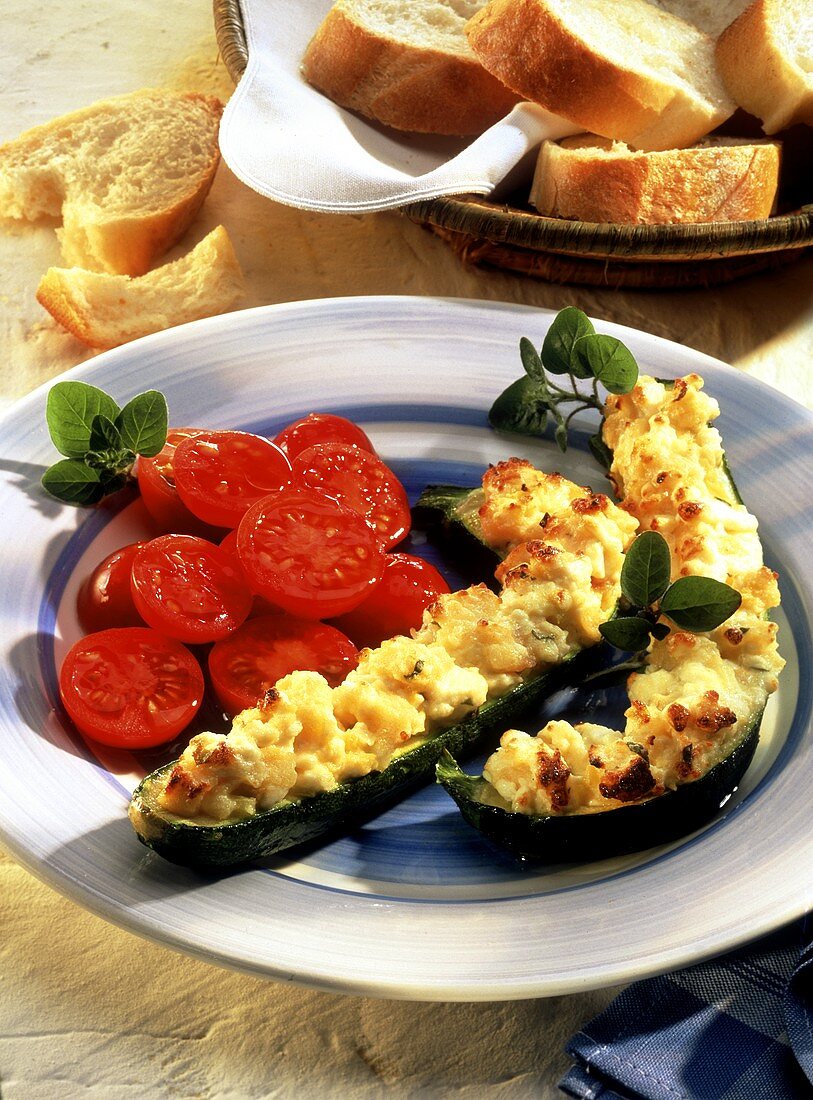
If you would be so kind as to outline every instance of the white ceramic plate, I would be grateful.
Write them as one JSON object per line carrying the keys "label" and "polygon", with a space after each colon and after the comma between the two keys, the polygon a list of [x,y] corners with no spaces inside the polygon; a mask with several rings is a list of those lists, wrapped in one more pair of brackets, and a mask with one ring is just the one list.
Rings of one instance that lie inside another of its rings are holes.
{"label": "white ceramic plate", "polygon": [[[79,578],[107,552],[139,534],[140,504],[119,511],[65,509],[45,497],[37,484],[43,467],[55,459],[44,424],[44,389],[20,403],[0,423],[2,643],[0,690],[0,835],[13,854],[45,881],[106,918],[140,934],[214,962],[327,989],[393,997],[447,1000],[521,998],[574,992],[665,971],[731,948],[800,914],[809,903],[813,847],[809,793],[813,762],[810,681],[798,671],[811,668],[813,415],[766,387],[686,348],[617,326],[599,325],[629,343],[643,369],[664,377],[698,370],[725,410],[719,422],[740,490],[760,519],[768,561],[782,572],[781,648],[789,663],[763,725],[763,743],[740,791],[710,828],[676,845],[594,865],[526,870],[495,854],[460,819],[444,791],[432,785],[358,831],[303,856],[212,879],[169,865],[139,845],[126,819],[127,798],[144,763],[122,754],[94,755],[57,709],[55,669],[78,631],[72,607]],[[110,390],[120,402],[153,385],[166,392],[173,423],[275,429],[313,409],[340,411],[359,420],[414,492],[428,480],[477,480],[485,464],[519,451],[580,481],[605,486],[585,450],[573,447],[565,462],[550,443],[500,439],[485,424],[490,401],[520,372],[517,345],[523,334],[540,344],[552,314],[517,306],[418,298],[353,298],[268,307],[196,323],[105,354],[70,374]]]}

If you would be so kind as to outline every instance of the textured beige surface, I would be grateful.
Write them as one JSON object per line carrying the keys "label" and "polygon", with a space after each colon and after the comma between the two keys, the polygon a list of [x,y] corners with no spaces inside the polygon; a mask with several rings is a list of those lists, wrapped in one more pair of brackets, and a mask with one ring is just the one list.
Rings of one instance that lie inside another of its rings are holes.
{"label": "textured beige surface", "polygon": [[[48,889],[8,858],[0,854],[0,1098],[7,1100],[108,1100],[112,1097],[178,1100],[252,1100],[314,1095],[331,1098],[436,1097],[554,1100],[566,1037],[609,1000],[610,992],[515,1004],[425,1005],[341,997],[243,977],[179,956],[106,924]],[[486,298],[550,306],[578,305],[598,317],[640,327],[736,363],[813,407],[813,258],[722,290],[675,293],[588,291],[535,283],[513,276],[464,270],[441,242],[397,214],[351,217],[309,214],[274,205],[248,191],[222,168],[209,200],[189,233],[185,248],[222,222],[231,235],[249,283],[246,305],[347,294],[398,293]],[[54,115],[132,88],[161,84],[228,95],[229,81],[217,58],[207,0],[110,0],[110,4],[54,0],[5,25],[0,55],[0,141]],[[0,233],[0,407],[91,354],[57,328],[33,298],[40,276],[60,258],[52,228],[28,227]]]}

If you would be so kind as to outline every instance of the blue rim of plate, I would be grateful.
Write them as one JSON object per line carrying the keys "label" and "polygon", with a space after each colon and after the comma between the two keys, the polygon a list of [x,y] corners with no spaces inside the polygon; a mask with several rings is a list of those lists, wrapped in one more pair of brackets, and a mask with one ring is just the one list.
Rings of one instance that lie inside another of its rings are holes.
{"label": "blue rim of plate", "polygon": [[[64,877],[66,870],[21,848],[13,830],[6,829],[0,811],[0,829],[14,854],[49,882],[107,917],[136,931],[211,960],[275,976],[290,976],[322,987],[388,995],[442,999],[489,999],[493,997],[531,996],[586,987],[584,974],[560,974],[555,981],[529,978],[518,984],[514,977],[501,984],[458,981],[442,986],[388,981],[387,976],[339,977],[306,960],[294,974],[260,961],[186,940],[162,927],[160,919],[146,921],[115,897],[103,898]],[[278,321],[294,322],[303,315],[339,317],[364,330],[374,316],[378,325],[386,318],[395,326],[421,309],[437,313],[440,325],[466,320],[481,325],[496,312],[513,321],[550,318],[551,314],[519,307],[450,300],[381,298],[336,300],[263,308],[185,327],[174,334],[160,334],[85,365],[67,375],[97,382],[108,373],[110,360],[126,358],[141,350],[148,360],[151,345],[160,349],[179,340],[182,348],[188,339],[225,331],[230,327],[273,330]],[[727,379],[723,421],[732,417],[737,400],[750,413],[765,401],[774,415],[784,414],[797,432],[801,423],[807,438],[800,465],[813,464],[813,417],[773,391],[702,356],[651,337],[638,335],[652,351],[667,348],[681,360],[690,361],[693,368]],[[762,804],[772,786],[788,775],[788,766],[809,734],[810,685],[802,679],[794,721],[769,774],[741,802],[703,834],[647,861],[648,874],[663,861],[682,863],[691,847],[709,848],[718,834],[725,835],[739,818],[752,813],[754,801]],[[53,608],[73,569],[79,552],[107,525],[111,517],[97,513],[88,518],[68,539],[54,562],[37,609],[40,650],[45,688],[53,693]],[[317,889],[323,894],[349,896],[362,904],[415,905],[423,910],[450,907],[499,909],[524,903],[543,907],[552,894],[536,891],[492,897],[411,897],[407,902],[397,893],[359,892],[338,882],[343,871],[327,868],[325,881],[294,881],[307,890]],[[335,399],[325,406],[379,426],[427,416],[467,428],[483,426],[485,409],[449,407],[391,402],[387,405]],[[797,647],[800,668],[810,667],[809,610],[813,595],[799,567],[788,569],[779,545],[774,546],[768,530],[767,552],[784,567],[783,598]],[[607,984],[687,961],[721,949],[719,944],[674,952],[663,951],[661,961],[631,968],[629,963],[606,967],[587,981],[589,985]],[[46,386],[10,411],[0,424],[0,439],[7,435],[9,422],[26,415],[28,406],[43,402]],[[642,874],[643,867],[636,865],[599,876],[600,883],[623,884]],[[274,418],[240,418],[243,427],[278,426],[291,416],[282,414]],[[729,936],[723,946],[730,947],[769,928],[758,922],[738,936]],[[554,893],[595,892],[596,880],[562,885]],[[796,905],[781,912],[782,919],[790,919],[805,908],[809,899],[803,888]],[[611,331],[632,343],[629,330],[601,323],[602,330]],[[732,447],[723,422],[723,432],[738,473],[737,446]],[[123,802],[127,792],[118,779],[109,777]],[[257,873],[272,879],[289,872],[265,869]],[[90,757],[89,766],[105,773]],[[708,385],[712,393],[720,394],[719,386]],[[0,685],[0,710],[3,703],[3,689]],[[730,387],[735,378],[742,386]],[[508,381],[519,372],[515,366]],[[0,770],[0,791],[4,781]],[[299,411],[309,411],[304,403]]]}

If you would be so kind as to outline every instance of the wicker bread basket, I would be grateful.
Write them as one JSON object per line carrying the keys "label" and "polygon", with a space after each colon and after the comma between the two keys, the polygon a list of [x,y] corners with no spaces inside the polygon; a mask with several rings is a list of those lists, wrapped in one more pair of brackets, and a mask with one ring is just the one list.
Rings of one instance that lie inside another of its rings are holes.
{"label": "wicker bread basket", "polygon": [[[780,196],[780,206],[790,209],[767,219],[692,225],[633,225],[589,223],[541,216],[524,204],[524,196],[516,196],[515,202],[497,203],[479,196],[464,195],[418,201],[402,208],[402,213],[442,238],[464,262],[491,267],[556,282],[615,287],[663,288],[712,286],[774,267],[796,258],[813,245],[813,181],[807,180],[789,189]],[[220,52],[231,76],[237,83],[247,64],[248,52],[239,0],[214,0],[215,26]],[[813,144],[803,151],[802,160],[812,155]]]}

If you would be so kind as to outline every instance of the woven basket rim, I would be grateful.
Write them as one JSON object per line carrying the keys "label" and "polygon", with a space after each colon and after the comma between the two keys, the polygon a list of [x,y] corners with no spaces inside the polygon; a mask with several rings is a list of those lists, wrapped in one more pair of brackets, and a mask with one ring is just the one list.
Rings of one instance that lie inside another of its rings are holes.
{"label": "woven basket rim", "polygon": [[[813,245],[813,203],[805,205],[797,212],[756,220],[691,224],[637,225],[575,221],[549,217],[472,194],[421,200],[399,208],[413,221],[466,234],[501,245],[572,255],[635,259],[708,259],[802,248]],[[239,0],[212,0],[217,43],[230,76],[237,84],[248,64],[248,48]]]}

